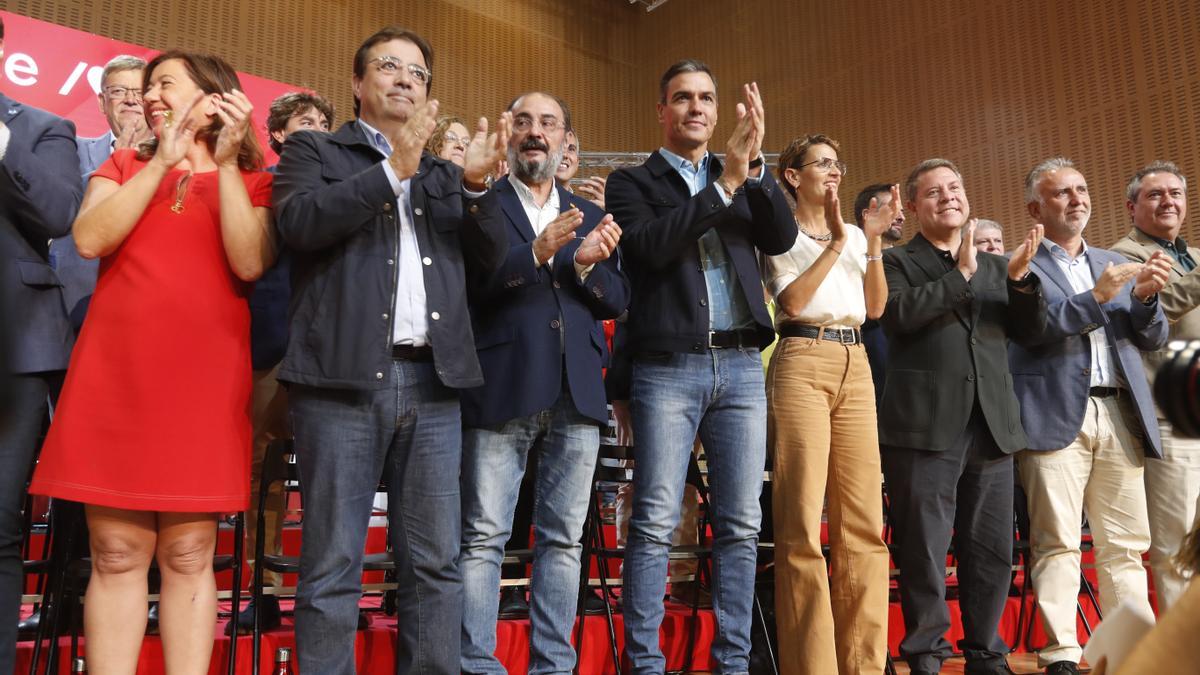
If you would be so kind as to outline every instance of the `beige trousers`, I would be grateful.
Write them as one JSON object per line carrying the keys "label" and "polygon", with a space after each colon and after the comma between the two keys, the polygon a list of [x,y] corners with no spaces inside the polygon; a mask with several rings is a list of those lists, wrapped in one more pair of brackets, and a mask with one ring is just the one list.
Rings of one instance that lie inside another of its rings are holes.
{"label": "beige trousers", "polygon": [[1160,615],[1177,602],[1186,589],[1190,576],[1182,572],[1173,559],[1178,552],[1184,537],[1197,522],[1198,507],[1200,503],[1200,439],[1176,437],[1169,423],[1160,419],[1160,429],[1163,445],[1163,459],[1147,459],[1145,469],[1145,484],[1151,536],[1150,558],[1158,607]]}
{"label": "beige trousers", "polygon": [[1031,577],[1048,643],[1037,655],[1040,668],[1059,660],[1078,662],[1082,654],[1077,638],[1076,613],[1081,571],[1081,526],[1085,510],[1093,539],[1102,611],[1113,611],[1124,599],[1144,604],[1149,612],[1147,577],[1141,556],[1151,546],[1143,474],[1144,458],[1142,444],[1131,431],[1137,423],[1126,393],[1119,397],[1089,398],[1082,428],[1074,442],[1059,451],[1023,451],[1019,456],[1019,471],[1029,504],[1032,562]]}
{"label": "beige trousers", "polygon": [[[776,612],[781,671],[788,674],[881,673],[885,666],[888,606],[888,551],[882,539],[882,481],[873,383],[864,347],[804,338],[784,338],[777,347],[768,372],[768,446],[773,454],[773,511],[776,547]],[[821,546],[822,512],[826,504],[830,550],[829,570]]]}

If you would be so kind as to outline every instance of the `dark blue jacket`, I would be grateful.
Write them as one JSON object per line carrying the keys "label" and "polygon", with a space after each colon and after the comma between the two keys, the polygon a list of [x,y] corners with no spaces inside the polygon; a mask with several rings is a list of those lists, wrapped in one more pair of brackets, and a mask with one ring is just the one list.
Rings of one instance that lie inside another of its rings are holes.
{"label": "dark blue jacket", "polygon": [[[288,309],[291,293],[290,277],[291,269],[291,255],[286,247],[281,245],[275,262],[255,283],[249,302],[251,321],[251,346],[252,366],[255,371],[271,369],[283,359],[286,351],[288,332]],[[276,166],[266,168],[267,172],[276,173]]]}
{"label": "dark blue jacket", "polygon": [[[394,386],[391,367],[393,298],[397,282],[395,262],[400,222],[394,211],[396,199],[377,152],[355,120],[331,134],[303,130],[289,135],[274,180],[273,201],[278,232],[293,255],[289,342],[278,378],[283,381],[328,388],[374,389]],[[467,305],[465,269],[472,266],[488,273],[501,263],[505,250],[504,226],[493,190],[474,200],[463,194],[461,168],[425,153],[410,186],[413,221],[421,255],[431,261],[422,270],[430,319],[428,329],[436,371],[444,385],[458,389],[482,384]]]}
{"label": "dark blue jacket", "polygon": [[739,187],[730,206],[725,205],[714,183],[721,173],[721,162],[714,156],[709,158],[709,185],[693,197],[679,172],[657,151],[641,166],[618,169],[607,180],[605,203],[624,232],[621,247],[633,294],[630,305],[628,350],[633,354],[649,351],[699,352],[707,348],[710,323],[705,279],[701,265],[698,241],[709,229],[716,228],[734,266],[742,293],[750,307],[759,337],[760,349],[774,341],[774,331],[765,303],[756,249],[769,256],[784,253],[793,245],[798,232],[794,217],[778,184],[765,168],[760,181]]}
{"label": "dark blue jacket", "polygon": [[31,373],[62,370],[67,367],[73,338],[59,278],[49,263],[48,240],[68,234],[82,200],[73,124],[48,112],[21,104],[0,94],[0,118],[11,132],[6,152],[0,163],[0,345],[0,372]]}
{"label": "dark blue jacket", "polygon": [[563,392],[563,363],[572,400],[580,413],[601,423],[608,421],[602,371],[608,356],[601,320],[615,318],[626,309],[630,292],[617,255],[595,265],[585,281],[579,282],[572,259],[584,236],[606,215],[594,205],[557,187],[561,212],[575,206],[585,214],[576,238],[561,248],[555,256],[553,269],[545,265],[535,267],[532,248],[535,235],[512,184],[506,176],[494,185],[505,217],[508,248],[504,263],[490,275],[472,275],[470,282],[471,308],[478,355],[486,385],[461,392],[463,423],[468,426],[495,425],[551,407]]}

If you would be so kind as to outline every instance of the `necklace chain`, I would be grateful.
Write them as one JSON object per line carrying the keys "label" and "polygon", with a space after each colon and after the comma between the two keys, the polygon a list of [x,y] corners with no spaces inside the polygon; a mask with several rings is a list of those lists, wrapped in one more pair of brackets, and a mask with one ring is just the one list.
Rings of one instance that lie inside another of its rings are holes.
{"label": "necklace chain", "polygon": [[798,228],[807,236],[814,241],[827,242],[832,240],[832,232],[828,232],[818,235],[810,232],[802,225],[797,222]]}
{"label": "necklace chain", "polygon": [[176,188],[177,193],[175,202],[170,208],[173,213],[179,214],[183,212],[183,204],[193,173],[189,171],[179,178]]}

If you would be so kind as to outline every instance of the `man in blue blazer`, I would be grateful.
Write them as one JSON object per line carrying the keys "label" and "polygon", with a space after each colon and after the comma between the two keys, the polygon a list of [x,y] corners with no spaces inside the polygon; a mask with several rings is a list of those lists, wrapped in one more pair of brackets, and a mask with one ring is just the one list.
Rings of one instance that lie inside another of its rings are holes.
{"label": "man in blue blazer", "polygon": [[[73,342],[59,279],[49,264],[48,241],[68,233],[83,196],[76,176],[75,131],[72,123],[39,109],[23,105],[0,93],[0,317],[0,393],[0,582],[0,673],[14,671],[17,620],[24,579],[20,549],[22,538],[21,511],[38,438],[46,418],[49,396],[60,385]],[[3,22],[0,18],[0,61],[3,56]]]}
{"label": "man in blue blazer", "polygon": [[616,318],[627,306],[629,291],[615,251],[621,232],[614,220],[585,199],[573,196],[554,181],[571,121],[567,106],[552,94],[533,92],[520,96],[510,107],[514,131],[508,146],[509,174],[494,186],[505,217],[508,249],[503,265],[488,275],[473,275],[470,285],[472,322],[485,385],[462,391],[464,437],[462,472],[463,532],[460,565],[464,587],[462,671],[468,673],[505,673],[505,668],[494,656],[501,564],[529,451],[537,448],[537,461],[530,669],[534,672],[570,672],[576,663],[571,637],[580,573],[581,538],[599,444],[599,427],[608,420],[602,372],[607,354],[601,320]]}
{"label": "man in blue blazer", "polygon": [[[101,74],[101,89],[97,96],[98,107],[109,123],[109,131],[96,138],[76,138],[80,173],[84,191],[93,172],[107,160],[115,149],[132,148],[150,137],[151,133],[145,120],[142,99],[142,79],[146,62],[138,56],[121,55],[109,60]],[[69,234],[52,241],[50,246],[52,262],[63,286],[63,293],[74,329],[79,330],[97,280],[99,259],[84,260],[76,251],[73,236]]]}
{"label": "man in blue blazer", "polygon": [[1039,654],[1039,665],[1052,675],[1076,674],[1081,651],[1076,635],[1076,608],[1080,571],[1080,525],[1086,510],[1093,539],[1103,609],[1110,612],[1125,600],[1140,603],[1149,612],[1147,578],[1141,556],[1151,545],[1143,475],[1145,457],[1161,457],[1161,444],[1153,399],[1142,370],[1141,350],[1158,350],[1167,340],[1168,326],[1156,294],[1167,282],[1170,265],[1166,254],[1156,254],[1144,264],[1128,263],[1122,255],[1087,245],[1082,235],[1092,211],[1086,181],[1070,160],[1059,157],[1040,162],[1025,178],[1027,206],[1032,219],[1044,225],[1045,237],[1030,266],[1042,281],[1048,317],[1041,332],[1021,344],[1010,343],[1010,364],[1029,448],[1018,456],[1020,474],[1027,495],[1031,521],[1032,579],[1048,641]]}

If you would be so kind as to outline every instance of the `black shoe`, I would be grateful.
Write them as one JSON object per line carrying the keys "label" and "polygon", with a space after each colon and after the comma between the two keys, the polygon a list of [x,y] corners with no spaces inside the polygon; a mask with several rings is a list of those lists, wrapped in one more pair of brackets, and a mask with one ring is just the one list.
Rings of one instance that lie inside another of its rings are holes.
{"label": "black shoe", "polygon": [[149,606],[147,618],[146,633],[149,634],[157,634],[159,630],[159,602],[151,602]]}
{"label": "black shoe", "polygon": [[[261,603],[259,622],[261,631],[273,630],[281,625],[281,613],[278,598],[272,595],[264,595],[261,599]],[[235,628],[239,634],[248,634],[253,633],[255,601],[253,597],[248,604],[237,614],[236,619],[229,622],[225,628],[225,635],[232,635]]]}
{"label": "black shoe", "polygon": [[508,587],[502,590],[499,606],[498,618],[503,619],[510,619],[527,618],[529,615],[529,606],[525,596],[525,589],[518,587]]}
{"label": "black shoe", "polygon": [[1044,671],[1047,675],[1079,675],[1080,672],[1077,663],[1064,660],[1051,663],[1047,666]]}
{"label": "black shoe", "polygon": [[584,613],[589,615],[604,614],[608,605],[601,591],[594,589],[590,589],[584,597]]}
{"label": "black shoe", "polygon": [[31,638],[35,637],[40,625],[40,620],[42,612],[40,606],[37,611],[33,612],[31,615],[24,619],[19,621],[17,629],[19,638]]}

